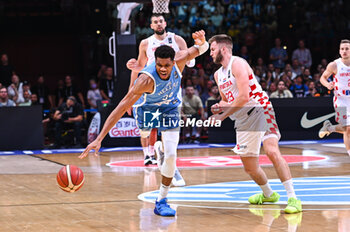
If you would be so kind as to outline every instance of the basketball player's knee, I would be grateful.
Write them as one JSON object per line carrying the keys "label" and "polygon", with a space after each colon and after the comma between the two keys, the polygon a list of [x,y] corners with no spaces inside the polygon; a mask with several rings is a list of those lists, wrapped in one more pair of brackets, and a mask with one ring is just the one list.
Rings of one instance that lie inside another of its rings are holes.
{"label": "basketball player's knee", "polygon": [[269,158],[273,163],[277,162],[282,158],[280,153],[278,149],[272,149],[268,151],[267,150],[267,155]]}
{"label": "basketball player's knee", "polygon": [[166,177],[168,178],[172,178],[173,177],[175,173],[176,163],[176,153],[172,154],[165,155],[164,160],[164,162],[161,168],[161,174]]}
{"label": "basketball player's knee", "polygon": [[350,136],[350,126],[347,126],[345,131],[348,136]]}

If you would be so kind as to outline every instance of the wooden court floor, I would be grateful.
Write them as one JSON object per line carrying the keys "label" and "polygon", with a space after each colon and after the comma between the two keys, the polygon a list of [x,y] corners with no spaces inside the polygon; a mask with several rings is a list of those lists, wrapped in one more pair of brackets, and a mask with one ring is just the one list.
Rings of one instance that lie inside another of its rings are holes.
{"label": "wooden court floor", "polygon": [[[217,203],[181,202],[171,206],[177,209],[177,216],[173,218],[163,218],[153,214],[153,204],[139,200],[138,195],[145,192],[159,189],[160,174],[156,168],[142,168],[122,167],[112,168],[105,165],[112,161],[142,159],[142,151],[101,153],[98,158],[91,155],[83,160],[78,159],[78,154],[22,155],[0,156],[0,231],[143,231],[280,231],[331,231],[346,232],[350,231],[350,205],[304,205],[304,212],[294,215],[283,214],[284,204],[253,206],[243,203]],[[323,148],[319,145],[294,145],[281,147],[282,154],[304,155],[309,153],[322,155],[328,158],[326,161],[316,162],[309,165],[297,164],[290,165],[293,177],[340,176],[349,176],[350,164],[350,158],[344,152],[343,148]],[[185,168],[180,170],[188,185],[194,185],[221,182],[243,181],[250,180],[241,167],[223,168]],[[56,183],[56,172],[65,164],[73,164],[82,168],[85,174],[85,183],[81,190],[75,193],[66,193],[59,189]],[[234,155],[228,148],[210,148],[206,149],[190,149],[178,151],[178,157],[197,156],[217,156]],[[277,175],[271,166],[263,167],[269,178],[276,179]]]}

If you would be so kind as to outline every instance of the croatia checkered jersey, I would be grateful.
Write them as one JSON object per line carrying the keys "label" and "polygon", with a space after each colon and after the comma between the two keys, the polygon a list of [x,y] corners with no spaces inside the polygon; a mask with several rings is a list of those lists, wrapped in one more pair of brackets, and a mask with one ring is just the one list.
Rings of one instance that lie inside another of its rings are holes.
{"label": "croatia checkered jersey", "polygon": [[350,98],[350,67],[345,65],[342,61],[340,57],[339,59],[335,60],[335,62],[337,66],[337,72],[335,76],[334,77],[334,95],[337,96],[349,96]]}
{"label": "croatia checkered jersey", "polygon": [[[265,91],[263,91],[260,85],[254,75],[252,69],[249,78],[249,88],[250,86],[249,95],[249,100],[247,104],[240,110],[233,114],[231,118],[236,118],[242,116],[246,116],[246,113],[253,107],[263,107],[267,104],[269,98]],[[243,59],[236,56],[232,56],[229,63],[227,70],[224,70],[222,66],[218,71],[218,85],[220,90],[224,95],[229,103],[233,103],[235,99],[238,95],[238,89],[234,75],[232,73],[232,62],[236,59]]]}

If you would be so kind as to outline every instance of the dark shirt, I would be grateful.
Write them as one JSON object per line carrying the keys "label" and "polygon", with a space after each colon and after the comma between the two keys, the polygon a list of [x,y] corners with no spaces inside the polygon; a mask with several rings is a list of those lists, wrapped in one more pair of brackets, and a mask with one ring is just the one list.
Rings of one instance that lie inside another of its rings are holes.
{"label": "dark shirt", "polygon": [[5,66],[4,65],[0,65],[0,83],[7,87],[11,84],[11,79],[14,71],[14,67],[10,64]]}
{"label": "dark shirt", "polygon": [[49,109],[50,107],[50,103],[48,99],[49,94],[50,96],[50,91],[48,87],[45,85],[37,85],[33,87],[31,91],[36,94],[37,94],[38,98],[38,102],[42,105],[44,109]]}
{"label": "dark shirt", "polygon": [[58,111],[60,111],[62,115],[62,118],[61,118],[63,121],[66,120],[71,117],[75,117],[79,115],[82,115],[83,117],[84,112],[81,104],[79,103],[75,103],[73,106],[69,107],[68,107],[65,102],[58,107]]}
{"label": "dark shirt", "polygon": [[79,97],[78,98],[78,93],[80,93],[80,92],[76,86],[74,85],[70,85],[72,86],[65,86],[63,90],[63,95],[64,101],[70,96],[74,96],[77,100],[78,101],[81,103]]}
{"label": "dark shirt", "polygon": [[107,97],[111,98],[113,97],[114,87],[114,82],[113,78],[112,80],[105,79],[101,79],[100,84],[100,90],[103,90],[104,92],[107,96]]}

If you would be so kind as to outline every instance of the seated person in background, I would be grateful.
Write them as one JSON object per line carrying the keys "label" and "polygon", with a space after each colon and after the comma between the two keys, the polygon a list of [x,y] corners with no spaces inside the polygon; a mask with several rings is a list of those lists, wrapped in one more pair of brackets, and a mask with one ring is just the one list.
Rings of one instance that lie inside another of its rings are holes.
{"label": "seated person in background", "polygon": [[65,128],[69,128],[73,127],[74,129],[74,134],[76,145],[75,147],[81,147],[81,130],[84,112],[81,104],[77,102],[75,97],[73,96],[69,96],[65,103],[58,107],[53,116],[53,120],[55,120],[55,148],[59,148],[61,145],[61,137],[62,129]]}
{"label": "seated person in background", "polygon": [[31,96],[31,105],[40,105],[39,100],[38,102],[38,97],[36,93],[32,93]]}
{"label": "seated person in background", "polygon": [[293,94],[286,88],[284,81],[281,80],[278,82],[277,89],[275,92],[271,93],[270,98],[293,98]]}
{"label": "seated person in background", "polygon": [[[198,96],[194,95],[194,90],[193,86],[187,86],[185,91],[187,92],[183,98],[182,107],[183,118],[184,122],[185,122],[194,118],[196,120],[200,119],[204,121],[205,120],[204,111],[203,105],[201,100]],[[191,133],[192,129],[191,126],[187,127],[184,126],[184,131],[186,139],[186,142],[190,142]],[[195,136],[196,138],[195,143],[199,143],[200,136],[201,132],[201,127],[197,127],[196,130],[197,130]],[[200,111],[200,116],[199,114]]]}
{"label": "seated person in background", "polygon": [[18,102],[18,106],[31,106],[32,102],[31,101],[31,95],[28,90],[24,90],[23,95],[23,102],[19,103]]}
{"label": "seated person in background", "polygon": [[15,102],[9,99],[8,96],[7,88],[4,86],[0,88],[0,107],[15,106],[16,106]]}
{"label": "seated person in background", "polygon": [[100,90],[98,88],[96,81],[93,79],[91,79],[90,82],[90,89],[88,91],[87,96],[88,104],[90,105],[90,109],[97,109],[97,102],[98,100],[102,100],[102,95],[101,97]]}

